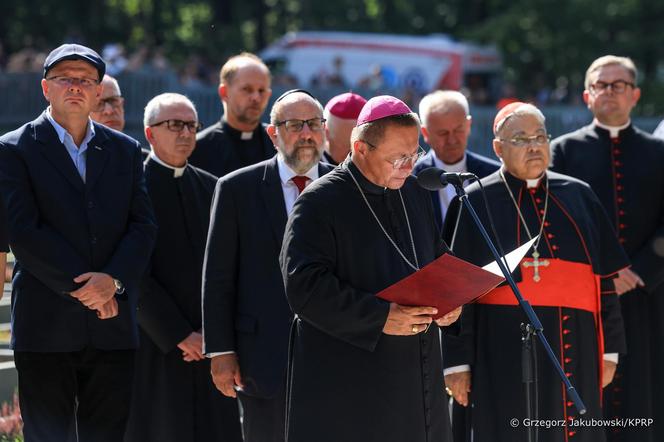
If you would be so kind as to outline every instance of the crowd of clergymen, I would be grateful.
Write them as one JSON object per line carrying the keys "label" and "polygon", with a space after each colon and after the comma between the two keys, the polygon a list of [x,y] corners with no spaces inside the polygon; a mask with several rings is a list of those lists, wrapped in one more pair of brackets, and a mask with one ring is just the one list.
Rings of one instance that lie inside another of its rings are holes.
{"label": "crowd of clergymen", "polygon": [[[664,438],[661,374],[664,368],[664,143],[631,125],[630,113],[640,96],[635,65],[627,57],[603,56],[594,61],[587,71],[583,96],[595,119],[587,126],[550,142],[542,112],[529,103],[513,102],[497,112],[493,125],[495,161],[466,150],[472,122],[467,99],[457,91],[436,91],[421,99],[418,116],[394,96],[365,98],[350,92],[334,97],[324,106],[306,90],[289,90],[275,100],[267,125],[260,122],[271,94],[269,69],[259,58],[246,52],[230,58],[220,70],[219,94],[225,112],[218,123],[201,130],[194,104],[184,95],[164,92],[145,106],[144,131],[149,150],[124,134],[124,101],[117,81],[105,74],[104,61],[90,48],[69,44],[55,49],[46,60],[41,88],[50,105],[39,118],[0,138],[1,240],[13,250],[12,334],[26,441],[395,441],[525,441],[527,427],[537,425],[539,441],[655,441]],[[478,184],[465,183],[469,198],[486,226],[493,217],[496,244],[506,252],[532,239],[534,244],[513,274],[519,288],[536,310],[559,363],[585,402],[587,413],[581,416],[541,349],[535,356],[537,383],[528,385],[535,405],[528,411],[521,376],[521,309],[503,284],[475,302],[445,313],[430,306],[407,306],[380,300],[375,294],[449,252],[480,266],[493,258],[450,185],[434,192],[419,188],[414,176],[429,167],[478,175],[489,200],[485,206]],[[608,419],[599,425],[584,425],[582,419]],[[530,417],[557,424],[541,426],[526,420]],[[430,148],[427,154],[419,145],[420,134]]]}

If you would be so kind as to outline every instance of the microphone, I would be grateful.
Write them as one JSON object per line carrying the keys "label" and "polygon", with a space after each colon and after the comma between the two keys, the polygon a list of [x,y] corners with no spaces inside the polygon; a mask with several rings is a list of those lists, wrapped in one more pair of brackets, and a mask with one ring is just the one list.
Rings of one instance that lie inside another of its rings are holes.
{"label": "microphone", "polygon": [[434,167],[430,167],[420,172],[417,177],[417,181],[419,185],[427,190],[433,191],[441,189],[450,184],[457,186],[463,186],[463,182],[467,180],[478,180],[477,176],[471,173],[448,173],[441,169]]}

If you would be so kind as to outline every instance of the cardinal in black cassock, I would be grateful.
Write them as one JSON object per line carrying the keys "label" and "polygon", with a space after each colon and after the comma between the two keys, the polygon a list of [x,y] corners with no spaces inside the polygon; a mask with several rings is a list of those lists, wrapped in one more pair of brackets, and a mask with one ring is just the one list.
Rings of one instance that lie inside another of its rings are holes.
{"label": "cardinal in black cassock", "polygon": [[[146,186],[153,205],[159,228],[157,242],[139,302],[138,318],[142,334],[136,362],[133,402],[125,442],[167,441],[218,442],[238,442],[242,440],[237,402],[222,395],[213,384],[210,374],[210,360],[203,357],[198,360],[185,361],[178,345],[193,333],[201,333],[201,275],[210,214],[210,207],[217,177],[185,163],[183,167],[174,167],[159,158],[158,152],[175,152],[183,146],[165,146],[164,138],[174,136],[166,127],[152,140],[153,150],[145,163]],[[182,103],[171,104],[168,100],[160,109],[160,119],[179,117],[178,108]],[[194,131],[184,128],[177,136],[190,141],[190,149],[194,146]],[[151,129],[153,135],[158,126]]]}
{"label": "cardinal in black cassock", "polygon": [[[611,287],[611,277],[629,264],[597,198],[585,183],[563,175],[545,171],[548,163],[548,141],[541,116],[534,106],[517,103],[500,116],[509,120],[497,137],[500,148],[495,151],[505,161],[502,169],[481,180],[498,237],[490,233],[495,243],[508,252],[539,234],[541,238],[522,261],[514,276],[522,294],[530,303],[543,324],[544,333],[565,373],[579,393],[589,411],[583,416],[579,414],[543,349],[535,338],[537,384],[533,392],[536,408],[530,416],[545,420],[565,421],[566,425],[537,429],[540,442],[605,441],[604,427],[574,427],[581,419],[602,418],[601,400],[604,366],[625,352],[624,332],[618,299]],[[521,323],[527,322],[508,285],[502,285],[465,308],[461,318],[461,335],[446,338],[444,345],[446,376],[470,370],[470,391],[468,402],[473,441],[504,442],[527,439],[523,419],[527,417],[521,360]],[[445,238],[453,242],[452,249],[458,257],[479,265],[493,261],[493,257],[467,211],[463,208],[455,235],[454,228],[460,205],[457,199],[451,207],[445,228]],[[489,219],[479,185],[474,184],[467,189],[470,202],[489,231]],[[471,440],[470,433],[458,440]],[[510,423],[513,418],[518,420],[516,427]],[[526,179],[529,173],[534,175],[535,179]]]}
{"label": "cardinal in black cassock", "polygon": [[610,441],[664,441],[664,319],[664,142],[634,126],[629,116],[640,95],[640,89],[636,87],[634,65],[627,58],[606,56],[595,61],[589,70],[584,98],[595,118],[591,124],[552,141],[552,169],[578,178],[588,183],[597,195],[608,215],[612,226],[632,264],[631,270],[643,280],[644,286],[628,291],[620,296],[627,341],[627,354],[621,360],[614,383],[606,389],[605,402],[606,415],[610,417],[653,418],[653,425],[612,429]]}
{"label": "cardinal in black cassock", "polygon": [[[429,263],[447,251],[434,222],[430,194],[418,187],[410,172],[417,157],[418,121],[403,103],[391,97],[374,97],[364,107],[353,132],[353,156],[307,188],[297,200],[288,221],[280,258],[289,303],[299,318],[295,325],[289,381],[288,442],[442,442],[451,440],[449,417],[443,383],[439,331],[437,325],[408,324],[403,333],[387,334],[387,322],[392,315],[391,304],[376,297],[377,293]],[[373,118],[389,118],[384,134],[361,130],[363,125],[373,123]],[[361,142],[358,133],[366,135]]]}

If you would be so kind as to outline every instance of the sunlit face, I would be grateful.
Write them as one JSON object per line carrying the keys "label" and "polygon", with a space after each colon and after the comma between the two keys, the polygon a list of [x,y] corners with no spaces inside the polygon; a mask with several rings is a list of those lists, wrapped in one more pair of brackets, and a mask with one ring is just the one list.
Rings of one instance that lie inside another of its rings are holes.
{"label": "sunlit face", "polygon": [[257,125],[267,105],[272,92],[270,86],[271,81],[269,74],[265,67],[252,61],[247,61],[238,69],[230,83],[220,85],[219,90],[220,96],[226,105],[227,119],[232,122],[236,121],[248,125]]}
{"label": "sunlit face", "polygon": [[[98,71],[89,63],[79,60],[67,60],[58,63],[48,71],[46,78],[41,81],[43,95],[50,104],[53,116],[79,116],[86,119],[96,105],[101,92],[101,85],[93,83],[99,80]],[[67,77],[75,79],[74,83],[66,86],[59,83],[58,78]],[[80,83],[81,79],[94,80],[90,86],[85,86]]]}
{"label": "sunlit face", "polygon": [[[145,134],[147,139],[158,158],[170,165],[176,167],[183,167],[191,154],[195,146],[196,140],[196,131],[184,126],[181,131],[176,132],[170,129],[166,123],[149,126],[145,128]],[[186,122],[197,122],[196,112],[186,103],[172,103],[161,107],[159,114],[154,123],[158,123],[170,120],[178,120]]]}
{"label": "sunlit face", "polygon": [[[304,173],[310,169],[319,162],[325,142],[325,128],[323,124],[319,130],[311,130],[308,124],[303,125],[301,131],[297,132],[288,131],[285,124],[277,125],[270,124],[267,131],[273,143],[291,169],[298,173]],[[290,120],[300,120],[323,119],[322,110],[307,94],[295,93],[285,98],[278,115],[278,120],[282,122]]]}
{"label": "sunlit face", "polygon": [[628,83],[634,83],[634,80],[627,69],[618,64],[610,64],[602,67],[596,70],[589,75],[589,79],[591,87],[583,92],[583,97],[588,107],[598,121],[606,125],[617,126],[625,124],[629,119],[632,108],[636,105],[640,97],[641,90],[637,87],[627,86],[623,93],[617,93],[611,88],[607,88],[601,91],[597,90],[593,90],[592,86],[600,82],[606,84],[610,84],[616,81],[621,80]]}
{"label": "sunlit face", "polygon": [[93,111],[90,116],[93,120],[116,130],[122,131],[125,125],[124,104],[124,100],[122,97],[117,83],[111,80],[106,79],[102,81],[102,89],[99,101],[100,111]]}
{"label": "sunlit face", "polygon": [[548,141],[539,145],[533,141],[528,146],[520,147],[515,146],[511,140],[527,138],[533,140],[537,135],[546,136],[546,129],[543,123],[534,115],[514,115],[507,120],[501,129],[497,137],[493,142],[494,151],[498,157],[502,159],[505,168],[510,174],[522,180],[540,178],[549,165],[550,154]]}
{"label": "sunlit face", "polygon": [[358,140],[353,145],[353,160],[361,170],[367,179],[376,185],[392,189],[397,189],[401,188],[412,171],[413,163],[408,161],[403,167],[395,168],[393,164],[397,160],[408,157],[414,157],[419,152],[419,132],[417,126],[408,127],[392,125],[387,125],[381,141],[377,144],[375,149],[371,149],[367,143]]}
{"label": "sunlit face", "polygon": [[422,129],[423,138],[431,147],[434,151],[437,157],[446,164],[454,164],[462,160],[468,143],[468,138],[470,134],[471,122],[470,117],[466,115],[465,110],[459,106],[455,106],[444,112],[439,112],[433,111],[429,113]]}

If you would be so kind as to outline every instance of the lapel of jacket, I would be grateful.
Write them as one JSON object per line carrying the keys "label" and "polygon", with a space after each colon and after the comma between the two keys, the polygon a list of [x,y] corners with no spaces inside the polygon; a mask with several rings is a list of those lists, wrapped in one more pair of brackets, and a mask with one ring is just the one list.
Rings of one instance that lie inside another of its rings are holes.
{"label": "lapel of jacket", "polygon": [[92,188],[102,172],[106,163],[108,155],[108,145],[107,147],[108,135],[99,127],[101,126],[95,124],[95,135],[88,144],[86,164],[86,185],[88,188]]}
{"label": "lapel of jacket", "polygon": [[34,137],[37,143],[40,144],[41,152],[52,164],[67,180],[70,184],[80,192],[84,192],[84,183],[77,170],[63,143],[61,143],[54,128],[47,118],[45,112],[34,122]]}
{"label": "lapel of jacket", "polygon": [[263,172],[261,177],[260,190],[273,232],[278,249],[280,249],[284,234],[287,216],[283,192],[279,174],[276,155],[272,159],[268,160],[265,164]]}

